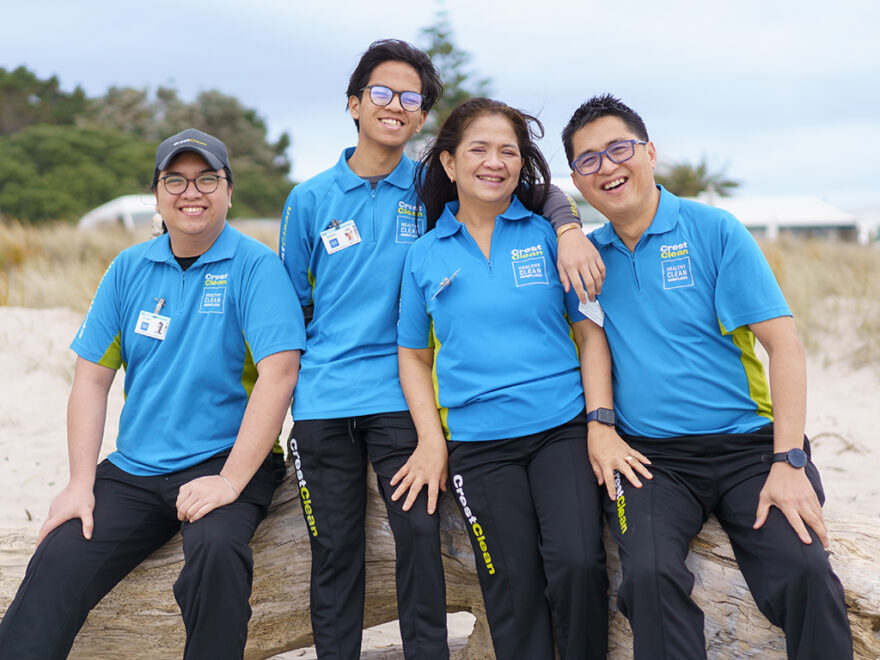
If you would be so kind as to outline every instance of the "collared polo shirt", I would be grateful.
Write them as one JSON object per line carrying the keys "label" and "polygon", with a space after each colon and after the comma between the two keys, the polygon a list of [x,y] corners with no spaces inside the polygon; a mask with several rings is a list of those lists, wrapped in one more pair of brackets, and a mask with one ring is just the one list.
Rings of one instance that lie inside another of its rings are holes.
{"label": "collared polo shirt", "polygon": [[[128,248],[118,255],[105,272],[90,309],[70,347],[82,358],[115,370],[124,366],[126,399],[120,418],[117,450],[107,458],[121,469],[136,475],[163,474],[191,467],[234,444],[249,397],[257,377],[256,364],[265,357],[280,351],[302,349],[305,344],[303,318],[289,281],[277,256],[270,249],[227,225],[209,250],[185,271],[180,268],[170,248],[168,235]],[[164,340],[142,334],[146,328],[142,312],[165,316]]]}
{"label": "collared polo shirt", "polygon": [[420,349],[434,347],[434,389],[447,438],[456,441],[496,440],[537,433],[569,421],[585,408],[577,355],[566,313],[576,322],[585,318],[577,311],[578,301],[573,291],[565,295],[556,270],[556,236],[549,222],[530,212],[514,197],[506,212],[496,218],[488,261],[464,225],[456,220],[458,202],[448,203],[434,230],[415,242],[406,261],[402,283],[398,343],[405,348]]}
{"label": "collared polo shirt", "polygon": [[[307,342],[292,410],[294,419],[324,419],[407,410],[398,375],[396,324],[401,275],[406,254],[418,235],[424,232],[424,217],[417,202],[413,179],[415,164],[405,154],[392,172],[374,187],[354,173],[346,163],[355,150],[349,147],[332,168],[295,187],[289,195],[283,213],[278,251],[302,306],[314,305],[313,319],[307,327]],[[321,239],[321,232],[353,219],[361,241],[330,254]]]}
{"label": "collared polo shirt", "polygon": [[612,354],[614,397],[619,427],[627,434],[650,437],[749,432],[772,421],[772,411],[766,374],[755,353],[755,338],[747,325],[791,314],[766,259],[747,230],[734,216],[722,210],[676,197],[660,186],[660,200],[654,219],[631,253],[609,223],[589,234],[606,266],[607,273],[599,300],[605,312],[605,331]]}

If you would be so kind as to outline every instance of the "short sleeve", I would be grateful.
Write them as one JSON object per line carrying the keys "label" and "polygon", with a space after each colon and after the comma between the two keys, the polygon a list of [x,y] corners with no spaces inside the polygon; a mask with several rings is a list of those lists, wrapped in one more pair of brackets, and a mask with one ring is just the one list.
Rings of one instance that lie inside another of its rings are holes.
{"label": "short sleeve", "polygon": [[783,316],[790,316],[791,313],[773,273],[761,250],[747,229],[734,216],[725,216],[721,224],[721,255],[718,267],[715,294],[716,313],[725,330],[731,332],[738,327]]}
{"label": "short sleeve", "polygon": [[311,194],[298,192],[296,186],[289,195],[284,206],[280,228],[278,254],[290,280],[300,305],[305,306],[312,304],[312,285],[309,276],[312,248],[312,242],[309,229],[314,213]]}
{"label": "short sleeve", "polygon": [[428,312],[424,292],[417,282],[416,275],[413,271],[413,265],[415,249],[410,249],[405,260],[401,285],[401,294],[399,310],[398,331],[398,345],[406,348],[417,349],[429,348],[431,344],[431,318]]}
{"label": "short sleeve", "polygon": [[122,365],[121,344],[121,310],[119,285],[123,259],[121,254],[109,265],[102,278],[90,307],[70,347],[79,357],[94,363],[116,370]]}
{"label": "short sleeve", "polygon": [[255,363],[269,355],[288,350],[302,350],[305,346],[305,327],[301,308],[285,270],[277,256],[268,251],[256,259],[246,279],[241,302],[242,331]]}

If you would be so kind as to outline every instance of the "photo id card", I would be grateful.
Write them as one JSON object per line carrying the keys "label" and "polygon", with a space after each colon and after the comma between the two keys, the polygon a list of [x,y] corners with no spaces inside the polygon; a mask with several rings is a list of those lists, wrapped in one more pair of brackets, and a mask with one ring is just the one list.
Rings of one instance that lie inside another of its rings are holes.
{"label": "photo id card", "polygon": [[136,324],[135,333],[160,340],[164,340],[170,321],[170,317],[145,311],[141,311]]}
{"label": "photo id card", "polygon": [[332,254],[340,250],[345,249],[362,241],[354,220],[349,220],[336,227],[331,227],[321,232],[321,237],[328,254]]}

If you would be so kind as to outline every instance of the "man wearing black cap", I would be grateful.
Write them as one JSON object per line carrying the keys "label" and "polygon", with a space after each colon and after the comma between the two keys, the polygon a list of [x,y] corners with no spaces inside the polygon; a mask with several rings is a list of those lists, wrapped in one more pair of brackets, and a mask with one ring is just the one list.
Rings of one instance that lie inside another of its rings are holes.
{"label": "man wearing black cap", "polygon": [[[296,382],[305,329],[292,287],[276,254],[226,224],[226,213],[231,204],[232,178],[224,143],[198,130],[189,129],[164,141],[158,148],[152,185],[167,234],[123,251],[110,265],[71,347],[78,356],[68,408],[69,485],[53,500],[22,585],[0,624],[0,660],[65,658],[90,609],[140,562],[180,531],[183,537],[185,564],[173,588],[187,630],[184,658],[242,658],[246,639],[253,563],[248,543],[268,506],[283,467],[280,453],[272,451]],[[125,366],[125,400],[114,452],[98,465],[109,387],[119,366]]]}

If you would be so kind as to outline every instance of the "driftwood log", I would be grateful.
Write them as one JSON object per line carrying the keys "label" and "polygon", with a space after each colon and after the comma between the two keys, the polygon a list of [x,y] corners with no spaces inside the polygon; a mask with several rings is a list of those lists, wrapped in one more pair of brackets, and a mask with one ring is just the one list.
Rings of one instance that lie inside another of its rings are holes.
{"label": "driftwood log", "polygon": [[[250,629],[246,658],[256,659],[311,645],[308,598],[310,552],[306,526],[301,515],[295,481],[289,477],[276,493],[268,518],[261,525],[253,541],[255,572]],[[171,588],[183,561],[179,535],[124,580],[93,611],[77,639],[71,658],[98,660],[180,658],[185,634]],[[709,658],[718,659],[759,657],[766,660],[785,657],[783,634],[767,622],[758,611],[737,568],[727,538],[713,518],[693,543],[689,566],[696,577],[695,598],[706,614],[706,636]],[[845,587],[857,658],[880,659],[880,532],[875,519],[851,517],[844,520],[831,518],[826,521],[833,540],[833,564]],[[477,620],[467,645],[452,654],[459,660],[494,658],[475,571],[473,556],[463,523],[448,495],[441,505],[443,549],[449,611],[470,611]],[[365,628],[397,619],[394,586],[394,555],[392,535],[371,474],[368,514],[367,588]],[[0,537],[0,606],[5,611],[20,581],[33,548],[34,535],[5,529]],[[631,659],[631,640],[627,622],[614,606],[619,574],[617,551],[606,535],[609,574],[612,583],[609,658],[617,660]]]}

